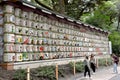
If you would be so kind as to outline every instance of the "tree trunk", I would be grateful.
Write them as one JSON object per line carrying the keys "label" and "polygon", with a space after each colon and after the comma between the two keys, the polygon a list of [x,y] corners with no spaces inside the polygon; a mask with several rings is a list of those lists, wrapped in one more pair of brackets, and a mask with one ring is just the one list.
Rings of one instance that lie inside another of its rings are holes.
{"label": "tree trunk", "polygon": [[60,5],[59,11],[61,14],[65,14],[65,5],[64,0],[59,0],[59,7]]}
{"label": "tree trunk", "polygon": [[120,14],[119,12],[118,19],[117,31],[119,30],[119,26],[120,18]]}

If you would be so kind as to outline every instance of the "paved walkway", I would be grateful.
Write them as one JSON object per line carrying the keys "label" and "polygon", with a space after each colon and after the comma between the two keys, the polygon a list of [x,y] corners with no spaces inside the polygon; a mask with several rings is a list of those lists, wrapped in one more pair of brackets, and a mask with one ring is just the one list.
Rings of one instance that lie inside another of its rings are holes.
{"label": "paved walkway", "polygon": [[113,70],[112,65],[111,67],[107,67],[98,69],[95,74],[91,75],[93,77],[91,79],[87,78],[85,78],[83,77],[83,73],[81,74],[75,74],[77,75],[70,77],[65,78],[67,79],[59,79],[62,80],[120,80],[120,66],[118,66],[118,74],[113,73]]}

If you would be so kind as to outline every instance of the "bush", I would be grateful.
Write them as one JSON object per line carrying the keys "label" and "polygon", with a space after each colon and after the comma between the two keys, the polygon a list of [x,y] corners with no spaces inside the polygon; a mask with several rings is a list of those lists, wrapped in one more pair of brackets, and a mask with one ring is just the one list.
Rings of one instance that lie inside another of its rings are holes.
{"label": "bush", "polygon": [[[107,66],[106,63],[106,58],[103,58],[98,60],[99,62],[99,66]],[[112,61],[111,58],[107,58],[107,63],[108,65],[112,65]]]}
{"label": "bush", "polygon": [[[81,62],[76,62],[75,66],[76,72],[83,72],[84,70],[84,66],[83,62],[79,61]],[[74,65],[73,61],[72,63],[71,61],[69,64],[72,69],[73,69]]]}
{"label": "bush", "polygon": [[106,59],[104,58],[100,59],[98,59],[99,63],[99,66],[106,66]]}
{"label": "bush", "polygon": [[107,58],[108,63],[107,61],[108,66],[109,65],[112,65],[112,59],[111,58]]}
{"label": "bush", "polygon": [[45,79],[48,78],[50,80],[56,80],[55,73],[55,67],[53,66],[47,66],[43,67],[40,67],[30,72],[33,74],[33,75],[40,78],[41,77]]}
{"label": "bush", "polygon": [[26,80],[27,78],[26,79],[27,73],[24,69],[20,69],[18,70],[14,73],[13,78],[12,80]]}

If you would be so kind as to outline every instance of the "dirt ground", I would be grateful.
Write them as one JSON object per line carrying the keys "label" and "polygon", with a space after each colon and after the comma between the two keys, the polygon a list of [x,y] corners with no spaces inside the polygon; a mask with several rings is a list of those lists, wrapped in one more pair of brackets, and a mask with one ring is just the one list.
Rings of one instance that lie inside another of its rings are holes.
{"label": "dirt ground", "polygon": [[0,80],[12,80],[13,75],[15,71],[13,70],[8,70],[2,69],[0,66]]}

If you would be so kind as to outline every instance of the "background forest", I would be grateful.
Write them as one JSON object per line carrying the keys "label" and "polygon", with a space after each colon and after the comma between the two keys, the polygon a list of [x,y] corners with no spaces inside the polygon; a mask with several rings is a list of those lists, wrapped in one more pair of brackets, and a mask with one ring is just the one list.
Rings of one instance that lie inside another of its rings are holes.
{"label": "background forest", "polygon": [[34,3],[37,6],[41,6],[56,12],[61,14],[66,15],[72,18],[89,24],[100,28],[109,32],[110,33],[109,38],[109,39],[112,43],[112,47],[113,53],[119,54],[120,56],[120,28],[119,24],[120,20],[120,0],[24,0],[26,1]]}

